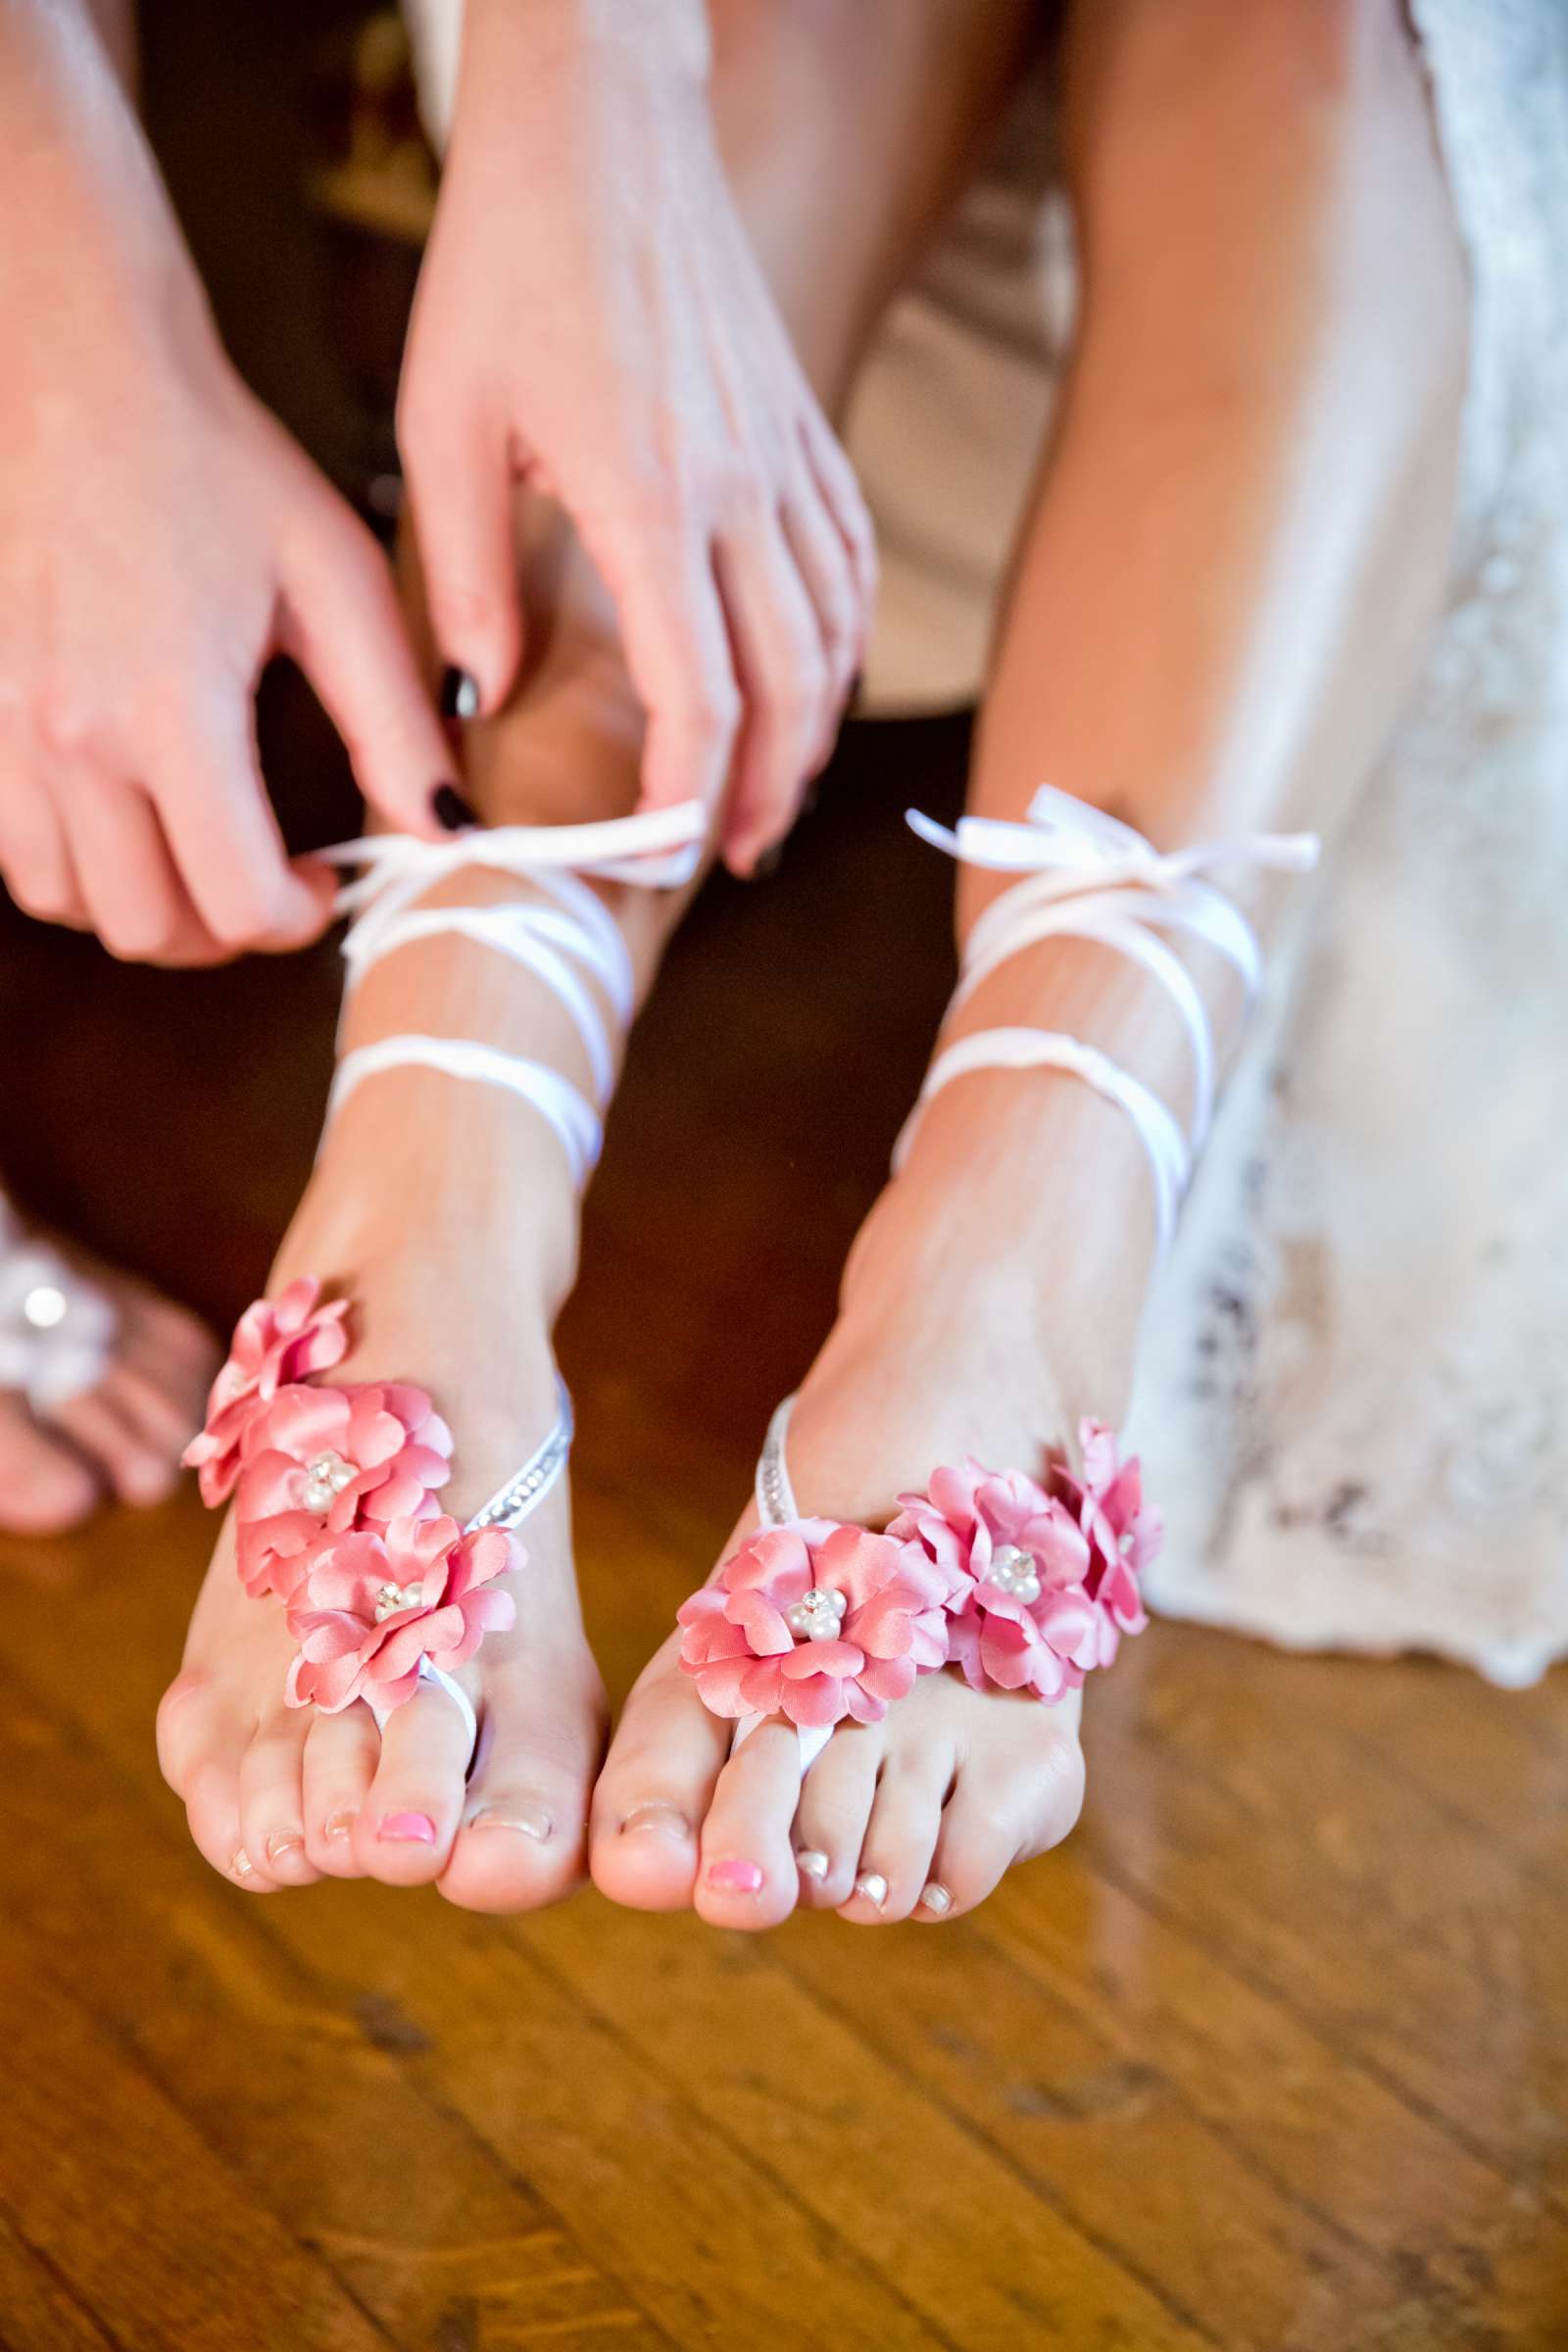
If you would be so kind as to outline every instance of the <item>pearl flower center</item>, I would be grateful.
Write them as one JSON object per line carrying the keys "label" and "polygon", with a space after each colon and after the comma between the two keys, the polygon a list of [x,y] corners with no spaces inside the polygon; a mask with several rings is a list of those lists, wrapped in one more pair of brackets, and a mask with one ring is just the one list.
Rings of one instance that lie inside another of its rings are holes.
{"label": "pearl flower center", "polygon": [[358,1474],[356,1467],[335,1450],[325,1449],[305,1465],[300,1481],[300,1507],[313,1512],[324,1513]]}
{"label": "pearl flower center", "polygon": [[799,1639],[817,1642],[837,1639],[841,1632],[848,1606],[847,1595],[835,1590],[812,1588],[788,1612],[786,1621],[792,1633]]}
{"label": "pearl flower center", "polygon": [[1042,1589],[1037,1566],[1031,1555],[1014,1545],[1004,1544],[997,1546],[990,1566],[988,1581],[1008,1596],[1027,1606],[1039,1600]]}
{"label": "pearl flower center", "polygon": [[378,1624],[391,1615],[407,1608],[416,1608],[422,1604],[422,1582],[416,1582],[404,1587],[392,1582],[387,1582],[378,1589],[375,1599],[375,1619]]}

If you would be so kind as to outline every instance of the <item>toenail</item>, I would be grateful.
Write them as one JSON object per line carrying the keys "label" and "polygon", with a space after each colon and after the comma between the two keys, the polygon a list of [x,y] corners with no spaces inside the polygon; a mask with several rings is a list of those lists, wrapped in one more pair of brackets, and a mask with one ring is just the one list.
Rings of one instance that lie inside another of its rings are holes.
{"label": "toenail", "polygon": [[423,1813],[404,1811],[388,1814],[382,1818],[378,1831],[378,1837],[382,1841],[434,1843],[436,1838],[435,1821]]}
{"label": "toenail", "polygon": [[754,1894],[760,1891],[764,1883],[764,1872],[755,1862],[739,1859],[728,1859],[710,1864],[706,1873],[707,1884],[718,1891]]}
{"label": "toenail", "polygon": [[831,1871],[831,1859],[826,1853],[816,1849],[806,1849],[797,1854],[797,1865],[802,1874],[816,1882],[823,1882]]}
{"label": "toenail", "polygon": [[266,1852],[270,1861],[279,1861],[299,1853],[303,1850],[304,1840],[301,1833],[290,1830],[273,1832],[267,1839]]}
{"label": "toenail", "polygon": [[947,1913],[952,1907],[953,1898],[950,1891],[939,1882],[932,1881],[923,1888],[919,1903],[928,1910],[939,1915]]}
{"label": "toenail", "polygon": [[237,1878],[243,1878],[253,1875],[254,1867],[246,1850],[242,1847],[235,1852],[230,1861],[230,1873]]}
{"label": "toenail", "polygon": [[691,1823],[677,1807],[669,1803],[656,1800],[645,1803],[635,1808],[621,1823],[621,1835],[652,1830],[680,1842],[691,1836]]}
{"label": "toenail", "polygon": [[465,1826],[471,1829],[492,1830],[509,1830],[528,1836],[541,1843],[549,1842],[554,1827],[553,1817],[542,1807],[522,1804],[504,1810],[498,1807],[480,1805],[466,1816]]}
{"label": "toenail", "polygon": [[357,1817],[354,1810],[342,1810],[328,1817],[323,1826],[323,1836],[328,1840],[346,1839],[351,1837]]}
{"label": "toenail", "polygon": [[860,1873],[855,1882],[854,1894],[866,1899],[879,1909],[885,1904],[889,1890],[889,1883],[883,1875],[874,1871]]}

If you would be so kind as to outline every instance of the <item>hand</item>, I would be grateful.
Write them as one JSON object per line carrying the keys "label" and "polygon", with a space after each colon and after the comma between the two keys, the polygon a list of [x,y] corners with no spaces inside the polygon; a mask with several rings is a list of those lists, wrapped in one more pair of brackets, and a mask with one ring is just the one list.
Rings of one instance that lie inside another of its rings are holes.
{"label": "hand", "polygon": [[520,661],[522,624],[512,525],[512,484],[520,478],[552,493],[567,510],[617,606],[628,663],[647,716],[642,807],[667,806],[697,795],[723,811],[726,861],[743,873],[790,827],[808,779],[826,761],[861,654],[874,589],[873,536],[851,469],[804,375],[738,216],[716,152],[706,88],[706,26],[700,0],[668,0],[592,24],[588,0],[538,10],[471,0],[447,174],[416,299],[398,421],[435,637],[448,662],[473,678],[485,712],[504,702]]}
{"label": "hand", "polygon": [[[9,90],[35,74],[23,172],[31,172],[25,233],[0,239],[0,867],[13,897],[32,913],[96,930],[113,954],[168,961],[215,960],[244,947],[291,948],[317,935],[331,916],[332,876],[308,860],[289,864],[257,761],[252,702],[261,667],[277,651],[300,662],[344,737],[366,795],[394,824],[437,834],[429,797],[452,763],[404,629],[388,568],[371,536],[229,369],[128,115],[105,124],[106,87],[96,88],[90,147],[67,109],[52,146],[37,122],[62,96],[60,59],[45,50],[0,58]],[[42,26],[44,19],[25,11],[6,28]],[[115,140],[127,134],[138,147],[117,161]]]}

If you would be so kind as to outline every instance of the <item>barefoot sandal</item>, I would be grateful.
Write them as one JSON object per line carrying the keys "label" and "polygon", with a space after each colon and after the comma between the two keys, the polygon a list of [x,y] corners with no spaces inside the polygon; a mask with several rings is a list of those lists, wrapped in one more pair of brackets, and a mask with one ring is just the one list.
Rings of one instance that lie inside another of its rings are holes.
{"label": "barefoot sandal", "polygon": [[[526,1561],[514,1532],[545,1499],[564,1470],[573,1434],[570,1398],[558,1375],[558,1417],[535,1452],[463,1527],[440,1511],[436,1493],[449,1477],[453,1438],[423,1391],[402,1381],[332,1388],[318,1379],[347,1353],[346,1301],[321,1302],[318,1282],[307,1277],[246,1310],[209,1402],[206,1427],[186,1453],[210,1505],[234,1497],[239,1575],[250,1593],[277,1595],[300,1645],[284,1690],[288,1703],[335,1712],[363,1698],[381,1725],[423,1685],[440,1688],[461,1712],[472,1760],[478,1730],[472,1703],[451,1670],[471,1658],[487,1632],[511,1629],[515,1605],[494,1581]],[[327,1115],[363,1082],[386,1070],[416,1065],[505,1089],[530,1103],[561,1141],[575,1187],[596,1165],[614,1060],[606,1021],[582,973],[594,980],[622,1023],[633,1011],[633,970],[618,925],[581,876],[657,888],[680,887],[695,874],[707,827],[698,805],[583,826],[478,829],[441,845],[389,836],[343,845],[322,855],[365,869],[339,900],[357,917],[344,944],[352,983],[381,957],[431,936],[459,936],[508,956],[544,982],[572,1017],[594,1076],[595,1103],[552,1067],[468,1039],[404,1033],[354,1049],[339,1064]],[[532,882],[541,898],[518,906],[416,905],[431,885],[474,866]]]}
{"label": "barefoot sandal", "polygon": [[108,1369],[119,1328],[115,1304],[48,1244],[24,1230],[9,1203],[0,1195],[0,1389],[21,1393],[35,1409],[46,1412],[96,1387]]}
{"label": "barefoot sandal", "polygon": [[[792,1398],[771,1420],[756,1478],[758,1528],[680,1609],[681,1660],[711,1713],[736,1720],[731,1748],[778,1714],[796,1727],[803,1778],[841,1720],[876,1721],[921,1675],[952,1664],[975,1690],[1029,1691],[1048,1704],[1060,1700],[1146,1623],[1139,1579],[1162,1543],[1161,1519],[1143,1499],[1139,1467],[1102,1423],[1080,1423],[1075,1461],[1053,1460],[1039,1481],[1016,1469],[993,1473],[973,1458],[934,1471],[923,1493],[905,1494],[885,1534],[800,1515],[785,1456]],[[1211,867],[1243,863],[1302,872],[1317,860],[1314,836],[1261,836],[1161,856],[1140,833],[1048,787],[1020,824],[965,817],[953,833],[910,811],[911,828],[960,860],[1024,875],[973,926],[951,1011],[1010,956],[1051,936],[1086,937],[1127,955],[1167,989],[1191,1042],[1194,1110],[1186,1131],[1161,1099],[1099,1049],[1069,1035],[1023,1027],[995,1028],[960,1039],[938,1054],[894,1153],[898,1172],[924,1108],[943,1087],[978,1069],[1048,1067],[1077,1076],[1128,1113],[1151,1160],[1158,1253],[1169,1249],[1185,1188],[1212,1118],[1217,1084],[1211,1027],[1200,991],[1159,931],[1204,941],[1238,972],[1250,1009],[1262,985],[1263,956],[1246,916],[1202,875]]]}

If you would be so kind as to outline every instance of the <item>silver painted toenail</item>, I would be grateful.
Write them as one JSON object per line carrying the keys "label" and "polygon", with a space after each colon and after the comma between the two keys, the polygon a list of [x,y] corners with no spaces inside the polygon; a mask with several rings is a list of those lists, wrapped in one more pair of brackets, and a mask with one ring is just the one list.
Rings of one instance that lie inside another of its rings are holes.
{"label": "silver painted toenail", "polygon": [[541,1843],[548,1842],[553,1833],[553,1817],[542,1806],[525,1803],[511,1805],[479,1805],[466,1817],[465,1827],[485,1830],[508,1830],[524,1835]]}
{"label": "silver painted toenail", "polygon": [[797,1862],[800,1872],[812,1881],[820,1883],[828,1877],[831,1869],[831,1860],[828,1854],[818,1849],[804,1849],[797,1854]]}
{"label": "silver painted toenail", "polygon": [[246,1850],[242,1847],[235,1852],[230,1861],[230,1872],[236,1879],[242,1879],[254,1874],[254,1867]]}
{"label": "silver painted toenail", "polygon": [[923,1889],[920,1898],[921,1906],[938,1915],[946,1914],[952,1907],[953,1898],[950,1891],[939,1882],[931,1881]]}
{"label": "silver painted toenail", "polygon": [[878,1910],[885,1904],[889,1890],[889,1883],[883,1875],[874,1871],[867,1871],[860,1874],[855,1881],[854,1894],[868,1899]]}
{"label": "silver painted toenail", "polygon": [[323,1825],[323,1836],[329,1841],[348,1838],[352,1834],[357,1816],[353,1810],[343,1810],[329,1816]]}
{"label": "silver painted toenail", "polygon": [[691,1835],[691,1826],[686,1816],[675,1805],[655,1799],[637,1807],[621,1823],[621,1835],[651,1831],[684,1842]]}
{"label": "silver painted toenail", "polygon": [[289,1858],[303,1851],[304,1841],[302,1834],[292,1830],[280,1830],[269,1835],[266,1845],[268,1860],[274,1862]]}

